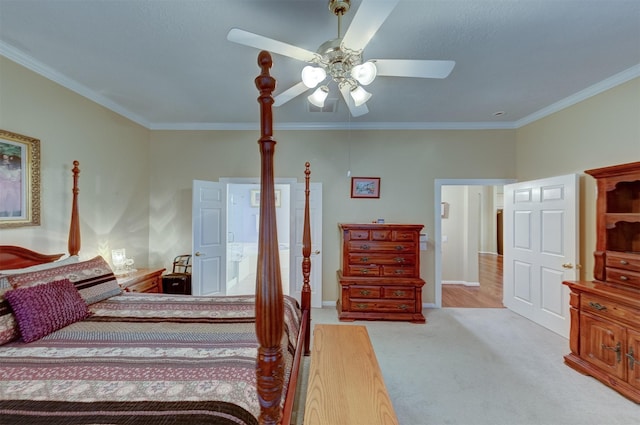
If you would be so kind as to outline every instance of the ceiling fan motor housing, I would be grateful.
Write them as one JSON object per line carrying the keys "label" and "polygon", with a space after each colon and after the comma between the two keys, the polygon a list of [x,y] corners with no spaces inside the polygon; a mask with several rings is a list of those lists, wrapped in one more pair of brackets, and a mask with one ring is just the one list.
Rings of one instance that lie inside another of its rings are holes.
{"label": "ceiling fan motor housing", "polygon": [[354,89],[357,84],[351,75],[352,68],[362,63],[362,52],[358,51],[354,51],[343,46],[341,37],[324,42],[318,49],[317,52],[319,55],[318,63],[326,69],[328,74],[339,84],[348,84]]}

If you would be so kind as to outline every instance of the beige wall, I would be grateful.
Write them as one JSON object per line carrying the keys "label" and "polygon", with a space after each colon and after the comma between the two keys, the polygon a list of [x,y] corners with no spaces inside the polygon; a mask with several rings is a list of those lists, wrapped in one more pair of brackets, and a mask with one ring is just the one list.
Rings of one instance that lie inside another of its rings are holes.
{"label": "beige wall", "polygon": [[[0,57],[0,128],[42,140],[42,226],[0,230],[0,243],[22,245],[46,252],[65,252],[70,207],[71,163],[75,158],[81,162],[80,203],[84,257],[107,252],[112,248],[125,247],[137,265],[169,265],[175,254],[190,251],[191,180],[198,179],[215,181],[221,177],[250,177],[259,175],[258,131],[150,131],[4,58]],[[531,179],[584,171],[589,168],[640,160],[640,79],[639,78],[517,130],[435,131],[276,131],[276,176],[302,179],[305,160],[312,163],[312,179],[323,183],[323,247],[324,301],[335,301],[339,241],[337,222],[362,222],[384,217],[388,222],[413,222],[425,225],[425,231],[433,237],[434,179]],[[594,186],[589,178],[582,177],[581,215],[582,261],[591,273],[591,252],[595,246]],[[350,199],[347,169],[355,176],[378,176],[382,178],[380,200]],[[426,302],[434,302],[434,249],[432,242],[421,256]]]}
{"label": "beige wall", "polygon": [[[339,267],[339,234],[337,224],[341,222],[368,222],[381,217],[388,222],[416,223],[425,225],[425,230],[432,238],[434,231],[433,203],[434,199],[434,180],[438,178],[513,178],[515,174],[515,132],[511,130],[491,131],[276,131],[275,173],[277,177],[293,177],[302,182],[305,160],[311,163],[311,180],[323,183],[323,301],[336,301],[336,271]],[[216,181],[222,177],[259,177],[258,131],[154,131],[151,136],[152,146],[150,157],[152,163],[150,244],[153,248],[152,262],[170,262],[174,256],[191,250],[191,187],[193,179]],[[350,179],[346,176],[349,168],[354,176],[381,176],[381,199],[350,199]],[[427,281],[424,302],[435,302],[434,245],[430,244],[429,249],[422,253],[422,277]]]}
{"label": "beige wall", "polygon": [[41,144],[41,226],[10,229],[0,229],[0,243],[24,246],[47,253],[66,252],[71,205],[72,176],[71,171],[73,159],[80,161],[80,207],[82,238],[81,257],[88,258],[100,253],[109,255],[110,248],[127,247],[127,253],[140,265],[146,265],[148,256],[149,178],[150,163],[147,158],[149,134],[148,130],[0,56],[0,128],[39,139]]}
{"label": "beige wall", "polygon": [[593,280],[593,253],[596,241],[595,230],[595,206],[596,188],[593,178],[584,174],[584,170],[629,162],[640,161],[640,77],[630,81],[545,118],[523,127],[517,131],[517,175],[519,180],[528,180],[575,173],[580,174],[580,249],[581,279]]}

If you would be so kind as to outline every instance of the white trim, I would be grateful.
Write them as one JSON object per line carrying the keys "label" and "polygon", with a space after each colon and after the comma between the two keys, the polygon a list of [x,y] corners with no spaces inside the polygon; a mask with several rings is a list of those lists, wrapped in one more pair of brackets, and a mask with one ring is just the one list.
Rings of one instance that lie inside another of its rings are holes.
{"label": "white trim", "polygon": [[[640,63],[612,76],[583,90],[516,121],[506,122],[377,122],[368,123],[346,122],[322,123],[313,122],[301,123],[275,123],[274,130],[479,130],[516,129],[573,105],[630,80],[640,76]],[[7,43],[0,41],[0,55],[5,57],[50,80],[93,101],[98,104],[150,130],[245,130],[254,131],[259,129],[259,124],[255,122],[245,123],[152,123],[91,89],[47,66]]]}
{"label": "white trim", "polygon": [[480,283],[478,282],[457,281],[441,281],[442,286],[443,285],[461,285],[469,287],[476,287],[480,286]]}
{"label": "white trim", "polygon": [[492,186],[509,184],[518,181],[514,179],[434,179],[434,234],[433,239],[435,246],[435,304],[436,308],[442,308],[442,302],[442,241],[441,239],[442,227],[440,211],[442,199],[441,190],[442,186],[451,185],[469,185]]}

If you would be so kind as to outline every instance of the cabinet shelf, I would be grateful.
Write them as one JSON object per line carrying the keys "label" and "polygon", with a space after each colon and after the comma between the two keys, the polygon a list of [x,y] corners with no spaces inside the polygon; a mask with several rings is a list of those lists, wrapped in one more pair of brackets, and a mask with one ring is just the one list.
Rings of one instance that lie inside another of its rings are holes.
{"label": "cabinet shelf", "polygon": [[571,308],[570,354],[565,357],[565,363],[581,372],[592,376],[634,401],[640,404],[640,348],[640,162],[585,171],[596,179],[598,191],[596,218],[597,224],[597,241],[595,253],[594,282],[564,282],[571,290],[570,304]]}

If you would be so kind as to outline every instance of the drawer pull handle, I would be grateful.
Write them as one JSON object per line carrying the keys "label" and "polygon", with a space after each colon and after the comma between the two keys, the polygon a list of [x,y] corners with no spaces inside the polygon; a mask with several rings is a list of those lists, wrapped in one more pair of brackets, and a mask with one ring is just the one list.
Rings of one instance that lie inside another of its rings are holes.
{"label": "drawer pull handle", "polygon": [[397,297],[405,296],[405,291],[397,290],[393,292],[393,295]]}
{"label": "drawer pull handle", "polygon": [[366,309],[368,305],[366,304],[357,304],[354,306],[358,309]]}
{"label": "drawer pull handle", "polygon": [[397,245],[395,248],[395,250],[400,251],[404,250],[404,247],[401,245]]}
{"label": "drawer pull handle", "polygon": [[369,260],[369,258],[367,257],[361,257],[361,262],[368,262]]}
{"label": "drawer pull handle", "polygon": [[398,269],[393,272],[397,275],[401,275],[404,274],[404,271],[400,269]]}
{"label": "drawer pull handle", "polygon": [[620,264],[624,265],[628,265],[629,263],[625,260],[620,260]]}
{"label": "drawer pull handle", "polygon": [[620,342],[618,342],[615,347],[605,345],[605,343],[601,344],[601,348],[605,350],[609,350],[614,352],[616,353],[616,357],[617,363],[620,363],[621,359],[621,346]]}
{"label": "drawer pull handle", "polygon": [[398,306],[399,309],[405,311],[409,308],[406,304],[402,304]]}
{"label": "drawer pull handle", "polygon": [[369,250],[370,249],[370,245],[366,244],[362,244],[364,245],[361,245],[361,249],[365,250]]}
{"label": "drawer pull handle", "polygon": [[367,290],[360,290],[360,295],[367,296],[371,294],[371,291]]}
{"label": "drawer pull handle", "polygon": [[401,257],[395,257],[395,259],[394,259],[396,263],[403,263],[405,262],[405,258]]}
{"label": "drawer pull handle", "polygon": [[369,270],[367,269],[362,269],[361,272],[361,274],[368,274]]}
{"label": "drawer pull handle", "polygon": [[597,310],[602,311],[607,309],[607,307],[598,303],[593,302],[589,302],[589,305]]}
{"label": "drawer pull handle", "polygon": [[623,275],[622,274],[619,278],[621,279],[619,280],[626,281],[628,280],[628,277]]}
{"label": "drawer pull handle", "polygon": [[634,370],[634,364],[636,363],[640,363],[640,361],[636,359],[635,360],[634,354],[633,347],[631,347],[630,346],[629,351],[626,355],[626,356],[628,359],[628,364],[629,370]]}

